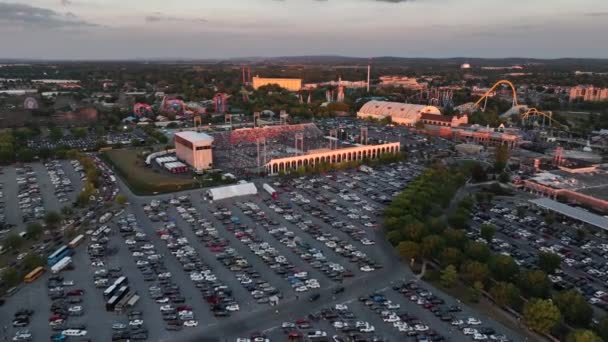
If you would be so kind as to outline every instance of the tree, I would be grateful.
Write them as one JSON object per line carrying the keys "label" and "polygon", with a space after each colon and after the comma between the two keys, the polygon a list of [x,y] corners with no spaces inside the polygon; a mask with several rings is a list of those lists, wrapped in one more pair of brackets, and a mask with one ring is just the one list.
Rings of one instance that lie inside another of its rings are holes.
{"label": "tree", "polygon": [[458,274],[456,268],[452,265],[448,265],[445,269],[441,271],[440,281],[441,285],[447,288],[452,287],[457,280],[458,278]]}
{"label": "tree", "polygon": [[444,231],[442,235],[446,242],[446,245],[457,248],[460,250],[463,250],[467,240],[465,230],[449,228]]}
{"label": "tree", "polygon": [[24,239],[20,236],[14,233],[7,236],[4,241],[3,247],[7,250],[16,250],[20,248],[24,243]]}
{"label": "tree", "polygon": [[487,265],[477,261],[470,261],[466,263],[461,267],[461,272],[462,276],[466,283],[471,285],[477,282],[486,282],[487,278],[488,278],[490,273]]}
{"label": "tree", "polygon": [[45,223],[51,228],[56,228],[61,222],[62,218],[60,214],[54,211],[49,211],[45,216]]}
{"label": "tree", "polygon": [[466,227],[470,217],[470,214],[468,210],[464,208],[460,207],[457,210],[448,216],[448,222],[452,227],[457,228],[462,228]]}
{"label": "tree", "polygon": [[411,259],[415,259],[419,257],[420,255],[420,248],[419,244],[416,243],[411,241],[402,241],[404,242],[400,242],[397,246],[397,251],[398,253],[405,261],[410,262]]}
{"label": "tree", "polygon": [[422,256],[428,259],[432,258],[436,258],[439,256],[445,245],[445,243],[442,237],[437,235],[430,235],[424,238],[423,237],[420,247],[420,251]]}
{"label": "tree", "polygon": [[507,307],[511,307],[515,305],[519,302],[520,298],[520,292],[518,288],[514,284],[506,282],[497,282],[490,288],[490,293],[496,303],[500,306]]}
{"label": "tree", "polygon": [[480,163],[474,163],[471,167],[471,171],[470,169],[472,180],[475,182],[482,182],[486,181],[487,177],[486,171],[485,170]]}
{"label": "tree", "polygon": [[480,233],[482,238],[484,238],[488,243],[491,242],[492,238],[493,238],[496,231],[496,229],[494,225],[488,224],[483,224],[480,229],[481,231]]}
{"label": "tree", "polygon": [[36,268],[36,267],[43,266],[44,264],[44,260],[40,255],[32,253],[29,253],[24,257],[23,262],[24,267],[25,266],[26,270],[32,270]]}
{"label": "tree", "polygon": [[489,259],[490,255],[490,250],[487,245],[481,242],[471,241],[465,246],[465,254],[470,258],[477,261],[481,262],[485,262]]}
{"label": "tree", "polygon": [[516,278],[519,273],[519,267],[515,262],[512,257],[505,255],[500,254],[494,255],[489,259],[488,265],[491,273],[494,278],[499,281],[512,281]]}
{"label": "tree", "polygon": [[523,314],[525,322],[528,326],[531,329],[542,334],[547,334],[559,323],[561,316],[559,309],[551,300],[533,299],[524,306]]}
{"label": "tree", "polygon": [[595,329],[596,333],[605,341],[608,341],[608,316],[604,316],[599,322],[596,326]]}
{"label": "tree", "polygon": [[26,227],[26,233],[29,238],[33,239],[37,239],[43,231],[44,229],[40,223],[36,222],[31,222],[33,223],[29,223]]}
{"label": "tree", "polygon": [[1,276],[2,280],[7,286],[11,287],[17,285],[20,281],[21,279],[16,269],[12,267],[6,267],[2,272]]}
{"label": "tree", "polygon": [[442,265],[455,265],[453,266],[459,267],[463,260],[463,256],[462,252],[458,249],[453,247],[446,247],[441,253],[440,260]]}
{"label": "tree", "polygon": [[550,295],[551,283],[548,278],[546,273],[540,270],[527,270],[520,276],[519,286],[522,291],[524,295],[534,298],[546,298]]}
{"label": "tree", "polygon": [[561,257],[554,253],[546,252],[542,252],[538,254],[538,264],[539,268],[549,274],[552,274],[560,266],[561,262]]}
{"label": "tree", "polygon": [[64,217],[72,215],[74,211],[73,210],[70,206],[63,206],[61,209],[61,213]]}
{"label": "tree", "polygon": [[554,299],[554,303],[558,306],[566,322],[571,325],[577,327],[587,327],[590,323],[593,316],[593,309],[581,294],[574,290],[566,290],[568,291],[563,291],[557,294]]}
{"label": "tree", "polygon": [[58,140],[62,138],[63,137],[63,133],[62,129],[57,127],[54,127],[50,129],[50,131],[49,135],[52,140]]}
{"label": "tree", "polygon": [[566,342],[602,342],[605,341],[593,332],[594,331],[582,329],[578,329],[569,334],[566,339]]}
{"label": "tree", "polygon": [[510,157],[510,153],[509,149],[507,145],[501,145],[496,148],[495,155],[495,157],[494,168],[496,172],[500,172],[503,171],[507,164]]}
{"label": "tree", "polygon": [[118,194],[116,197],[115,201],[120,205],[124,205],[126,204],[128,200],[126,196],[123,194]]}

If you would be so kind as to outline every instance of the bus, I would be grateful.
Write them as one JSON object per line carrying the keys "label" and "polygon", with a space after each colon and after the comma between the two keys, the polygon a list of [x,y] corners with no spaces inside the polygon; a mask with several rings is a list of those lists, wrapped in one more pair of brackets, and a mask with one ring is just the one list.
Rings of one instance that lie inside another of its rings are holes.
{"label": "bus", "polygon": [[24,278],[24,280],[26,283],[30,283],[34,281],[40,277],[45,271],[45,269],[41,266],[39,266],[32,271],[27,274]]}
{"label": "bus", "polygon": [[69,247],[66,245],[64,245],[61,247],[53,253],[48,257],[47,262],[48,266],[52,266],[65,257],[71,255],[71,251]]}
{"label": "bus", "polygon": [[129,286],[125,285],[120,288],[116,293],[116,294],[109,299],[106,304],[106,310],[109,311],[114,311],[115,308],[118,302],[127,294],[129,290]]}
{"label": "bus", "polygon": [[81,243],[84,239],[84,235],[81,234],[79,235],[69,242],[68,246],[73,249]]}
{"label": "bus", "polygon": [[120,288],[120,287],[128,284],[128,278],[124,276],[121,276],[110,286],[103,292],[104,298],[108,299],[112,297],[113,296],[115,291]]}

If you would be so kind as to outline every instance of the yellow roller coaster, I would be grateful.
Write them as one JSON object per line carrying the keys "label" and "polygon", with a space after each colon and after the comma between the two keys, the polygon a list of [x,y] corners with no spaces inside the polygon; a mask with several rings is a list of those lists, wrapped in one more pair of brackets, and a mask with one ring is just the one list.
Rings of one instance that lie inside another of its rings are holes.
{"label": "yellow roller coaster", "polygon": [[512,92],[513,100],[513,107],[517,107],[518,105],[517,96],[517,92],[515,87],[512,82],[511,82],[507,80],[500,80],[493,85],[474,105],[475,107],[479,107],[482,102],[484,102],[482,109],[482,111],[485,111],[485,109],[487,102],[488,97],[493,93],[498,86],[503,85],[507,85],[511,88]]}
{"label": "yellow roller coaster", "polygon": [[542,112],[535,108],[531,108],[526,111],[519,114],[520,118],[524,124],[529,120],[535,118],[542,118],[542,123],[544,127],[545,119],[548,119],[550,127],[556,124],[562,128],[567,128],[568,126],[559,122],[553,118],[553,112]]}

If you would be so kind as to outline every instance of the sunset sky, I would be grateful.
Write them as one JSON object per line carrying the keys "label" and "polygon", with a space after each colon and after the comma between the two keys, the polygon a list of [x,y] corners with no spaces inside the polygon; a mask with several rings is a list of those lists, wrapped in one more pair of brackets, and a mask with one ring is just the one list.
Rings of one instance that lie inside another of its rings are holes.
{"label": "sunset sky", "polygon": [[154,0],[0,0],[0,58],[77,59],[174,58],[221,58],[255,56],[320,55],[430,57],[532,57],[547,58],[570,57],[608,57],[608,0],[412,0],[406,1],[390,0]]}

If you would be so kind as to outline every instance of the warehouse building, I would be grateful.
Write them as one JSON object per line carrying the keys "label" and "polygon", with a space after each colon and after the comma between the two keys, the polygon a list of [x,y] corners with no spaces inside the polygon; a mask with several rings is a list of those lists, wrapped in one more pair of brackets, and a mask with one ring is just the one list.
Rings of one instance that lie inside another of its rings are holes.
{"label": "warehouse building", "polygon": [[302,86],[302,79],[278,78],[269,78],[253,77],[253,88],[256,90],[263,86],[275,84],[290,91],[295,92],[301,90]]}
{"label": "warehouse building", "polygon": [[357,118],[371,118],[380,120],[389,117],[391,118],[393,123],[408,126],[413,126],[422,119],[423,114],[426,120],[430,120],[430,117],[436,115],[438,120],[442,118],[441,112],[438,107],[432,106],[402,103],[394,102],[378,101],[370,101],[361,107],[357,114]]}
{"label": "warehouse building", "polygon": [[192,131],[184,131],[175,134],[175,149],[177,158],[184,162],[197,171],[201,171],[213,168],[213,158],[212,153],[213,137],[206,134]]}

